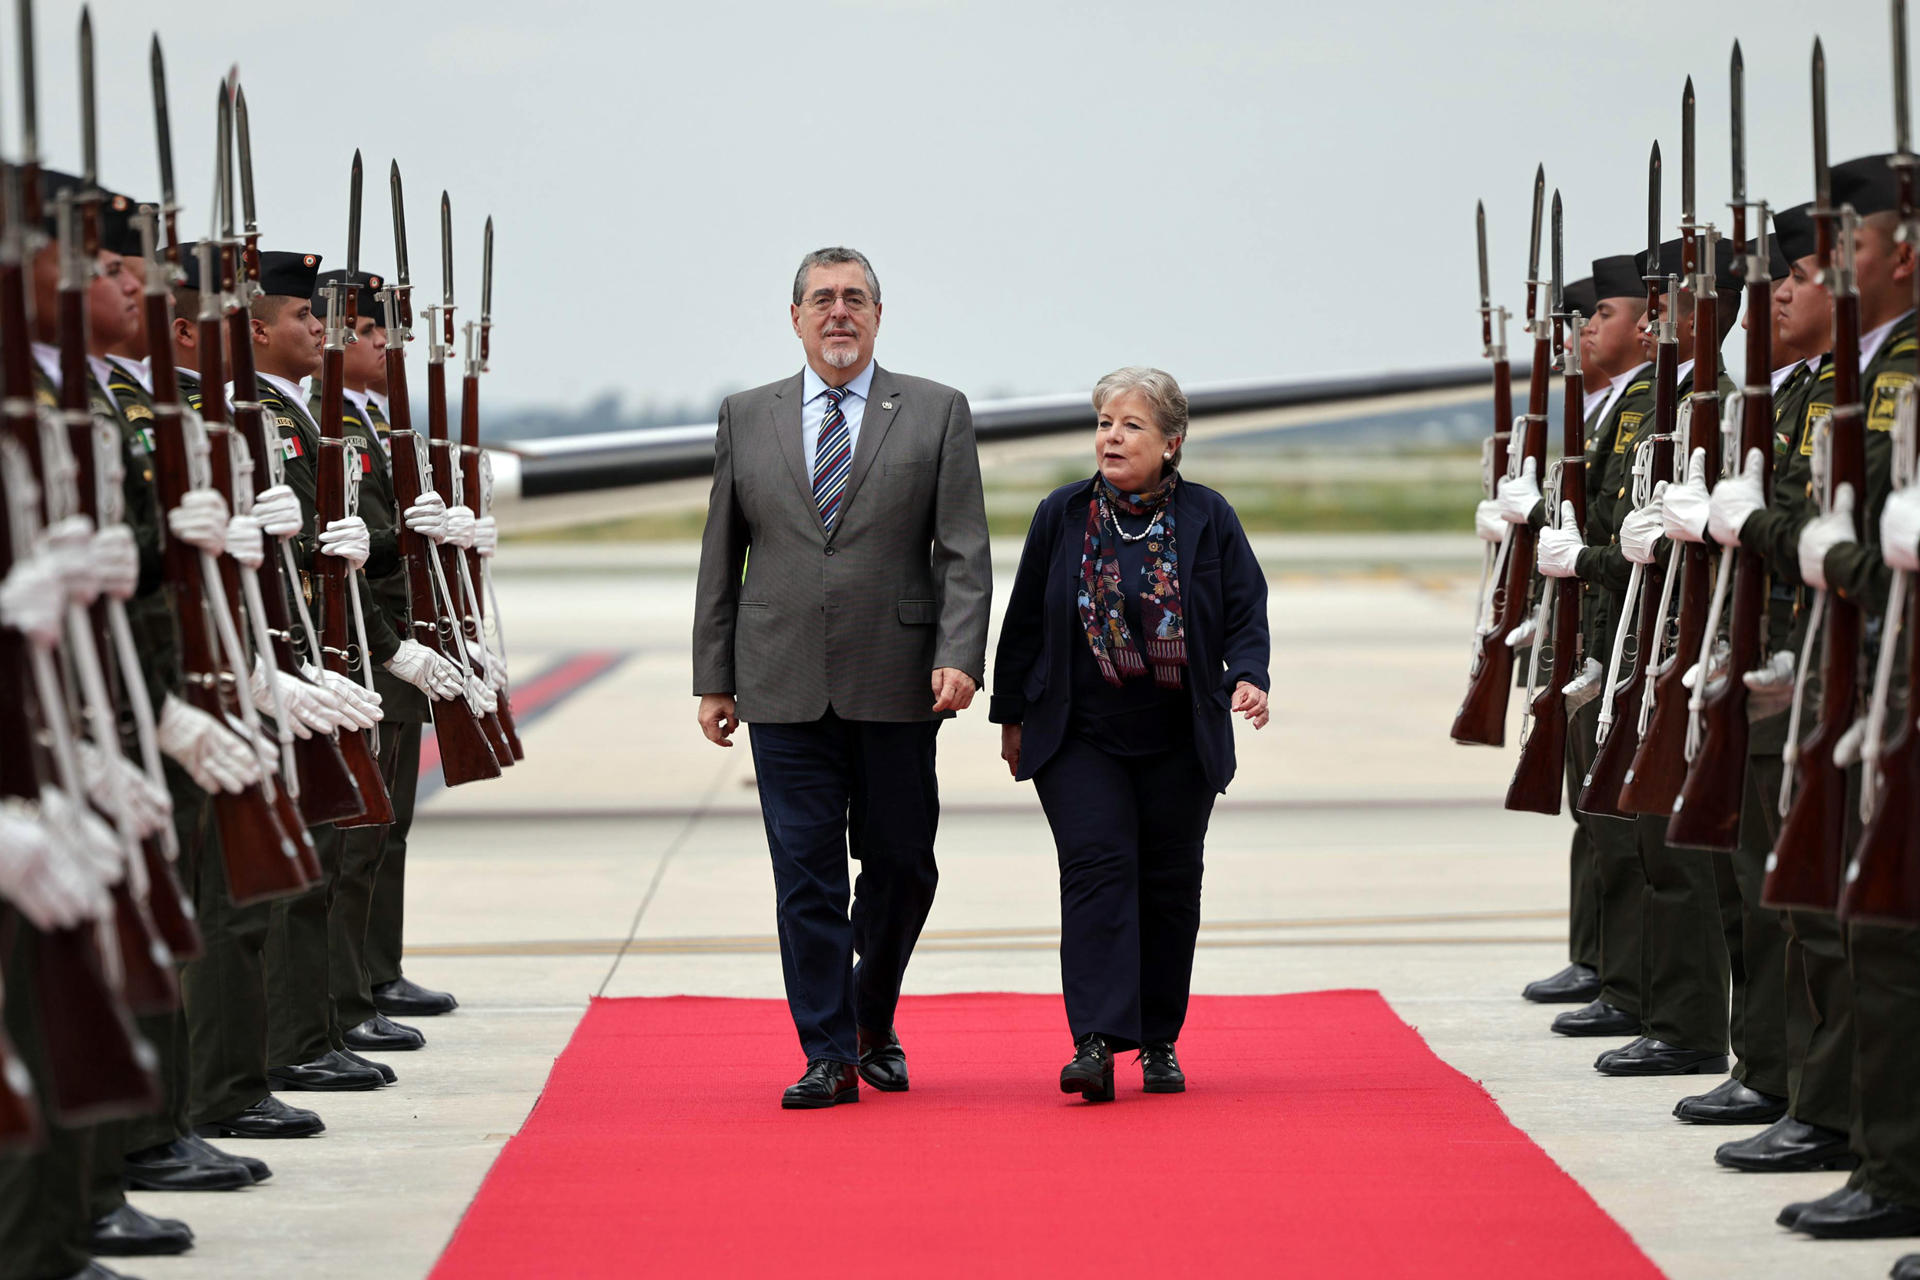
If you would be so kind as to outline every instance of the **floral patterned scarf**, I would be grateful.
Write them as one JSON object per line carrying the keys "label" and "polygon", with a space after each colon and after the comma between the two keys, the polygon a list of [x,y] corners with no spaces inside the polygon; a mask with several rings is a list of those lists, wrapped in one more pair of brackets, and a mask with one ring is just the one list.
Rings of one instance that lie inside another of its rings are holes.
{"label": "floral patterned scarf", "polygon": [[[1157,686],[1173,690],[1182,687],[1186,653],[1171,499],[1180,477],[1173,471],[1157,488],[1137,493],[1123,494],[1102,476],[1097,479],[1083,546],[1078,605],[1085,633],[1103,677],[1113,686],[1145,674],[1150,663]],[[1121,539],[1116,512],[1151,517],[1145,533],[1146,557],[1139,598],[1142,621],[1146,630],[1145,659],[1130,633],[1125,616],[1126,591],[1122,584],[1117,554]]]}

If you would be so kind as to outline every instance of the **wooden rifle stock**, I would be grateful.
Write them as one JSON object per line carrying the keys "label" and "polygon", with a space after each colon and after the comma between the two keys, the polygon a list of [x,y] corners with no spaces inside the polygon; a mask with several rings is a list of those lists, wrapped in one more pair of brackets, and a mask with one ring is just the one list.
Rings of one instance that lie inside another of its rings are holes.
{"label": "wooden rifle stock", "polygon": [[[501,776],[502,771],[484,730],[463,695],[450,699],[432,698],[431,709],[447,786]],[[443,636],[452,636],[452,626],[441,621],[433,587],[433,545],[425,536],[403,526],[399,532],[402,553],[407,561],[413,638],[435,654],[452,661],[443,644]],[[396,505],[403,512],[421,497],[419,437],[395,423],[389,436]],[[399,357],[389,351],[389,387],[394,386],[392,367]]]}
{"label": "wooden rifle stock", "polygon": [[[353,568],[340,557],[320,555],[318,568],[326,609],[321,639],[323,658],[329,670],[352,680],[355,654],[361,664],[371,660],[351,632],[352,593],[357,590]],[[364,730],[341,730],[343,751],[366,806],[364,813],[335,823],[341,827],[384,825],[394,821],[394,810]],[[317,462],[317,532],[346,515],[344,440],[321,437]],[[339,382],[329,379],[325,386],[331,390],[334,405],[333,428],[339,430]],[[329,351],[330,373],[337,373],[338,353]],[[323,422],[327,421],[326,397],[329,390],[323,389]]]}
{"label": "wooden rifle stock", "polygon": [[[1535,534],[1529,525],[1508,526],[1507,558],[1488,633],[1470,677],[1469,686],[1450,732],[1453,740],[1465,744],[1503,746],[1510,690],[1514,682],[1515,649],[1505,643],[1505,636],[1524,620],[1535,554]],[[1535,460],[1536,474],[1544,474],[1546,419],[1550,359],[1544,339],[1536,339],[1530,376],[1528,409],[1522,453]],[[1512,425],[1511,371],[1507,361],[1495,364],[1495,437]]]}
{"label": "wooden rifle stock", "polygon": [[[478,409],[479,383],[477,366],[471,366],[463,380],[463,394],[460,450],[464,493],[477,516],[490,514],[483,499]],[[503,736],[515,761],[525,758],[513,716],[508,689],[503,687],[497,694],[497,715]],[[477,551],[467,547],[463,551],[475,593],[476,627],[484,628],[487,605],[482,560]],[[484,645],[483,629],[478,641]]]}
{"label": "wooden rifle stock", "polygon": [[[1904,635],[1907,641],[1907,702],[1897,734],[1882,748],[1878,761],[1880,776],[1876,804],[1854,856],[1840,903],[1840,913],[1850,921],[1911,928],[1920,926],[1920,732],[1916,731],[1915,692],[1920,686],[1920,621],[1912,617],[1911,581]],[[1882,642],[1893,643],[1891,635]]]}
{"label": "wooden rifle stock", "polygon": [[[295,742],[294,751],[301,789],[301,810],[307,822],[318,824],[353,817],[366,811],[366,805],[344,753],[339,734],[315,734]],[[247,442],[256,494],[275,483],[267,450],[279,444],[266,436],[264,412],[258,401],[258,384],[252,357],[250,318],[245,308],[237,308],[225,319],[232,358],[233,388],[233,425]],[[288,601],[297,584],[289,582],[283,558],[271,547],[259,571],[262,599],[277,668],[306,682],[307,678],[293,644],[294,620]],[[307,637],[318,666],[318,637]],[[219,327],[210,329],[217,356]],[[209,329],[202,328],[203,342]]]}
{"label": "wooden rifle stock", "polygon": [[[1768,624],[1769,577],[1764,560],[1735,546],[1723,560],[1730,563],[1733,579],[1727,675],[1719,688],[1706,694],[1700,745],[1677,800],[1667,834],[1670,845],[1731,851],[1737,847],[1744,800],[1750,733],[1748,717],[1749,689],[1742,677],[1762,664]],[[1746,380],[1742,395],[1742,423],[1736,468],[1744,470],[1747,456],[1757,449],[1762,459],[1762,502],[1769,500],[1773,479],[1773,417],[1771,381],[1759,377],[1759,371],[1772,369],[1771,324],[1753,323],[1751,318],[1770,315],[1772,281],[1764,276],[1764,259],[1748,258]]]}
{"label": "wooden rifle stock", "polygon": [[[1832,591],[1821,592],[1825,612],[1819,718],[1813,731],[1798,744],[1794,798],[1775,845],[1763,891],[1762,902],[1771,907],[1831,911],[1838,907],[1846,861],[1849,804],[1845,769],[1835,760],[1836,745],[1852,723],[1859,698],[1858,663],[1863,621],[1858,606]],[[1829,478],[1833,493],[1843,484],[1851,485],[1856,498],[1855,529],[1857,537],[1865,490],[1864,410],[1859,382],[1859,298],[1850,288],[1834,289],[1834,407],[1828,424]],[[1816,229],[1822,261],[1831,263],[1836,254],[1831,215],[1817,216]]]}

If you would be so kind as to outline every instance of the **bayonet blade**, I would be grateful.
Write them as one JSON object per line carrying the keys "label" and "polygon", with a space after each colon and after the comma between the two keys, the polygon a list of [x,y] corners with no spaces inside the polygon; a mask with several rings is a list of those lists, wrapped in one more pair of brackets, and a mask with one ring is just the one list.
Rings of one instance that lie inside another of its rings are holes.
{"label": "bayonet blade", "polygon": [[1831,185],[1827,143],[1826,72],[1823,45],[1817,36],[1814,42],[1812,58],[1812,87],[1815,208],[1822,211],[1831,209]]}
{"label": "bayonet blade", "polygon": [[483,344],[484,342],[484,326],[490,325],[491,307],[491,294],[493,274],[493,252],[494,242],[493,221],[490,215],[485,221],[483,259],[483,275],[481,305],[481,322],[483,326]]}
{"label": "bayonet blade", "polygon": [[89,7],[83,5],[79,19],[80,104],[82,141],[82,164],[84,185],[89,190],[99,188],[98,169],[93,33]]}
{"label": "bayonet blade", "polygon": [[1483,200],[1476,203],[1476,230],[1478,261],[1478,272],[1480,305],[1484,309],[1490,307],[1490,286],[1485,213]]}
{"label": "bayonet blade", "polygon": [[1682,154],[1681,197],[1683,225],[1692,225],[1695,220],[1696,207],[1695,192],[1695,93],[1690,75],[1685,82],[1682,103]]}
{"label": "bayonet blade", "polygon": [[[22,165],[29,166],[37,165],[39,158],[37,135],[37,84],[32,0],[17,0],[17,20],[22,98]],[[40,210],[28,210],[30,219],[39,220]]]}
{"label": "bayonet blade", "polygon": [[1909,82],[1908,78],[1907,31],[1905,0],[1891,0],[1892,21],[1894,96],[1896,152],[1904,156],[1911,153]]}
{"label": "bayonet blade", "polygon": [[1745,131],[1744,126],[1744,61],[1740,42],[1735,39],[1730,64],[1732,201],[1738,206],[1746,202]]}
{"label": "bayonet blade", "polygon": [[219,224],[219,239],[231,239],[234,233],[232,190],[232,163],[233,129],[232,104],[228,81],[223,79],[219,89],[217,111],[218,130],[216,164],[216,212]]}
{"label": "bayonet blade", "polygon": [[1660,147],[1657,139],[1652,145],[1648,166],[1648,206],[1647,225],[1648,259],[1647,276],[1662,277],[1661,264],[1662,224],[1661,217],[1662,189],[1662,163]]}
{"label": "bayonet blade", "polygon": [[410,285],[410,267],[404,209],[404,200],[401,174],[395,159],[390,166],[390,200],[394,225],[396,262],[395,269],[397,282],[404,287]]}
{"label": "bayonet blade", "polygon": [[447,192],[443,190],[440,208],[440,225],[442,257],[443,303],[450,308],[454,305],[455,295],[450,199]]}
{"label": "bayonet blade", "polygon": [[167,99],[164,58],[157,31],[152,38],[150,46],[150,74],[153,97],[163,211],[172,208],[177,204],[171,140],[170,119]]}
{"label": "bayonet blade", "polygon": [[252,162],[251,158],[249,114],[244,89],[235,79],[234,110],[239,182],[243,230],[250,235],[257,232],[257,224]]}
{"label": "bayonet blade", "polygon": [[357,148],[352,159],[350,182],[350,201],[346,267],[348,274],[348,287],[352,287],[352,281],[359,269],[363,178],[362,156]]}
{"label": "bayonet blade", "polygon": [[1528,275],[1529,281],[1538,280],[1540,259],[1543,215],[1545,211],[1545,194],[1544,165],[1537,165],[1533,189],[1532,212]]}
{"label": "bayonet blade", "polygon": [[1565,285],[1564,266],[1563,220],[1561,196],[1557,188],[1553,194],[1551,218],[1551,269],[1552,273],[1550,303],[1551,313],[1565,314],[1564,289]]}

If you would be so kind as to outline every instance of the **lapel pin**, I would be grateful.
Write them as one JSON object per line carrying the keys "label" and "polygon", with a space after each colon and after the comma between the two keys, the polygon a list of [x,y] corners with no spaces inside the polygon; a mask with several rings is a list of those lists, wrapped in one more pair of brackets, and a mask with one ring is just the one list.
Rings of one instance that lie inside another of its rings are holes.
{"label": "lapel pin", "polygon": [[890,410],[894,407],[891,401],[883,401],[881,406],[883,410]]}

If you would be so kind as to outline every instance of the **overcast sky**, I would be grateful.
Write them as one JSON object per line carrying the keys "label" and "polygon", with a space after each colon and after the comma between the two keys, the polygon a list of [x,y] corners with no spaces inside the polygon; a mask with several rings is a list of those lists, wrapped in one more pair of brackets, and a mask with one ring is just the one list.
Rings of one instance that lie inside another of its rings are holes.
{"label": "overcast sky", "polygon": [[[250,102],[264,244],[344,258],[348,161],[357,145],[369,163],[365,267],[391,268],[386,163],[397,156],[406,179],[415,282],[438,290],[437,200],[443,186],[453,198],[458,299],[469,319],[477,303],[481,221],[491,211],[498,234],[492,404],[578,403],[611,388],[631,401],[691,402],[788,374],[801,362],[785,309],[793,268],[808,248],[846,242],[870,254],[883,282],[882,363],[956,385],[976,396],[1079,389],[1120,363],[1156,363],[1188,383],[1470,362],[1479,356],[1472,237],[1474,199],[1487,199],[1496,294],[1519,309],[1530,176],[1538,160],[1565,197],[1569,264],[1641,246],[1647,145],[1660,138],[1668,163],[1667,218],[1678,220],[1680,87],[1697,79],[1701,216],[1727,200],[1728,48],[1737,34],[1747,57],[1750,191],[1783,206],[1811,196],[1808,56],[1817,21],[1828,52],[1832,153],[1836,160],[1893,145],[1886,6],[1608,0],[1604,4],[1384,2],[1302,6],[1240,0],[1065,5],[891,0],[674,4],[359,1],[317,6],[233,0],[100,0],[94,7],[101,96],[103,182],[146,199],[158,194],[145,49],[157,15],[166,52],[185,227],[205,229],[218,76],[238,60]],[[78,168],[76,5],[37,4],[42,147],[49,165]],[[0,138],[17,151],[20,106],[10,17],[0,78]]]}

